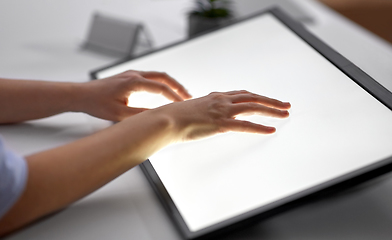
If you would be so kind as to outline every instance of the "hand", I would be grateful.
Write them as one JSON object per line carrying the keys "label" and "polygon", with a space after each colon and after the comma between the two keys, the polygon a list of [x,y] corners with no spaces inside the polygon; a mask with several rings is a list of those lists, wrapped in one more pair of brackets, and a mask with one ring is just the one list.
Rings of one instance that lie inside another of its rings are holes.
{"label": "hand", "polygon": [[130,116],[137,114],[146,110],[145,108],[136,108],[128,107],[128,98],[133,92],[140,91],[145,91],[158,94],[161,94],[170,100],[176,102],[191,98],[191,96],[183,86],[174,79],[165,73],[157,72],[152,72],[134,71],[130,70],[108,78],[89,82],[84,84],[84,93],[81,101],[82,111],[96,117],[108,120],[116,121],[120,121]]}
{"label": "hand", "polygon": [[270,134],[276,132],[275,128],[240,120],[235,119],[236,116],[242,114],[258,114],[271,117],[281,118],[285,118],[289,116],[290,103],[280,101],[255,94],[245,91],[231,91],[233,92],[220,93],[216,92],[204,97],[183,102],[169,104],[155,110],[161,111],[167,114],[172,120],[175,131],[175,137],[174,141],[182,141],[193,140],[216,134],[231,131],[265,134]]}
{"label": "hand", "polygon": [[[290,104],[244,91],[235,91],[224,93],[212,93],[204,97],[187,101],[177,102],[138,114],[95,134],[66,145],[34,154],[26,157],[29,168],[29,174],[26,186],[18,201],[0,221],[0,236],[29,223],[47,214],[62,208],[97,189],[132,168],[172,142],[196,139],[223,132],[232,131],[268,134],[275,132],[275,128],[234,119],[238,114],[259,114],[272,117],[285,118],[290,114],[285,110],[290,109]],[[88,96],[90,103],[98,105],[89,110],[91,114],[112,117],[112,107],[126,106],[126,95],[133,91],[147,89],[164,93],[168,98],[179,101],[189,96],[183,88],[175,82],[170,81],[170,77],[162,77],[163,81],[168,81],[177,93],[173,93],[165,87],[158,87],[143,77],[151,73],[130,72],[104,80],[99,80],[86,85],[95,96]],[[121,117],[137,113],[137,110],[123,113],[119,110]],[[155,76],[166,76],[161,74],[152,73]]]}

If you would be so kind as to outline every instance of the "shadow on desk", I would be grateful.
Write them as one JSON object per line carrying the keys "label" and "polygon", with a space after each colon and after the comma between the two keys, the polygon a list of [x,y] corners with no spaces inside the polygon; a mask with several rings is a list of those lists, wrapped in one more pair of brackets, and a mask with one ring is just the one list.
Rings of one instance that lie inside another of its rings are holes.
{"label": "shadow on desk", "polygon": [[49,149],[63,145],[89,135],[93,133],[96,129],[88,122],[85,115],[78,113],[66,113],[44,119],[17,124],[0,125],[0,133],[4,138],[7,145],[13,150],[21,155],[25,155]]}
{"label": "shadow on desk", "polygon": [[[132,202],[126,200],[120,196],[113,196],[111,197],[94,199],[87,202],[82,202],[72,205],[64,210],[40,220],[32,224],[22,231],[8,237],[7,240],[16,239],[36,240],[45,239],[79,239],[80,236],[85,236],[88,231],[88,239],[145,239],[146,234],[141,234],[141,231],[131,231],[135,228],[144,229],[141,222],[134,216],[138,216],[136,206],[132,205]],[[120,222],[124,221],[132,227],[128,228],[128,233],[122,231],[122,236],[114,237],[117,231],[116,226]]]}
{"label": "shadow on desk", "polygon": [[350,239],[361,240],[376,239],[380,240],[387,239],[391,239],[392,233],[391,223],[392,221],[392,173],[386,175],[346,190],[318,198],[311,202],[298,207],[256,224],[232,233],[227,236],[222,236],[219,240],[235,240],[239,239],[248,240],[252,240],[287,239],[291,240],[322,239]]}

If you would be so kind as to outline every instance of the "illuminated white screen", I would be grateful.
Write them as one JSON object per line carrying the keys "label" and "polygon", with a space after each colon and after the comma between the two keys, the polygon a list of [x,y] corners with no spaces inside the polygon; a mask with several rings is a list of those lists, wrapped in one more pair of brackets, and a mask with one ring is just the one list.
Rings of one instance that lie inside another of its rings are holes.
{"label": "illuminated white screen", "polygon": [[230,133],[219,135],[203,140],[170,146],[162,150],[150,158],[155,169],[191,231],[196,231],[307,189],[374,163],[392,155],[392,112],[381,104],[271,15],[264,15],[174,47],[111,68],[99,73],[98,77],[103,78],[129,69],[165,71],[177,79],[196,97],[203,96],[213,91],[224,91],[245,89],[259,94],[291,102],[292,106],[289,119],[280,120],[262,117],[251,117],[250,120],[277,127],[277,133],[268,136],[238,133]]}

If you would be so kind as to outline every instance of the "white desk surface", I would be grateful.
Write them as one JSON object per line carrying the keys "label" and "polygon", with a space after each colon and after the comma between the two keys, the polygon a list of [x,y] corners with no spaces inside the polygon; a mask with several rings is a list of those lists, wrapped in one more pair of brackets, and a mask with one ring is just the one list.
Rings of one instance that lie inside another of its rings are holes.
{"label": "white desk surface", "polygon": [[[40,79],[59,81],[86,81],[90,70],[111,63],[116,59],[80,50],[79,47],[85,37],[91,13],[96,10],[123,16],[128,13],[135,19],[142,19],[153,35],[156,48],[184,38],[186,22],[183,17],[190,2],[185,0],[119,1],[100,0],[76,1],[24,1],[2,0],[0,4],[0,77]],[[58,213],[46,218],[7,238],[7,240],[84,239],[125,239],[149,240],[154,239],[181,239],[139,168],[136,167],[99,190]],[[294,209],[220,239],[390,239],[392,232],[390,225],[392,218],[392,178],[388,175],[356,188]],[[392,46],[312,0],[291,0],[316,20],[306,25],[310,30],[386,87],[392,91]],[[90,134],[109,125],[106,121],[98,120],[80,113],[67,113],[46,119],[15,125],[0,126],[0,132],[10,147],[21,154],[27,154],[61,145]],[[260,0],[236,1],[240,15],[246,15],[261,8]],[[294,12],[293,15],[301,16],[301,12]]]}

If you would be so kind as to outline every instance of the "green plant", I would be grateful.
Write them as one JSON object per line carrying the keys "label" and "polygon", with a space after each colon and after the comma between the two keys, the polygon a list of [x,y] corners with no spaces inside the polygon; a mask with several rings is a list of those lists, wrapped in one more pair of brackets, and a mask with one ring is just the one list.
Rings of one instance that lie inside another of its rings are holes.
{"label": "green plant", "polygon": [[209,18],[225,18],[230,17],[232,16],[232,12],[230,6],[232,1],[228,0],[196,0],[196,9],[189,13],[191,14],[201,16]]}

